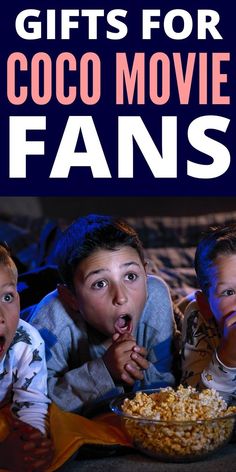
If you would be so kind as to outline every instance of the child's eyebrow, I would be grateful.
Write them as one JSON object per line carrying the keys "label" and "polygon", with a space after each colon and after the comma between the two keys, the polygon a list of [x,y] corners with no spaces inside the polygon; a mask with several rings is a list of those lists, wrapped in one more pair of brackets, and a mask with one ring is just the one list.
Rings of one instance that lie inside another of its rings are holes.
{"label": "child's eyebrow", "polygon": [[6,283],[0,286],[1,289],[12,288],[16,288],[16,283],[15,285],[12,281],[12,283]]}
{"label": "child's eyebrow", "polygon": [[235,283],[235,280],[231,280],[227,279],[228,280],[223,280],[218,282],[217,284],[218,286],[223,285],[232,285],[232,283]]}
{"label": "child's eyebrow", "polygon": [[223,281],[221,282],[219,282],[216,286],[217,289],[220,290],[223,288],[221,287],[226,288],[234,288],[236,284],[234,283],[236,282],[226,281],[225,282]]}
{"label": "child's eyebrow", "polygon": [[[105,272],[110,272],[110,269],[109,269],[105,267],[103,268],[101,268],[90,271],[85,277],[85,280],[92,275],[94,275]],[[140,268],[140,264],[135,261],[128,261],[130,262],[126,262],[119,265],[120,268],[125,267],[133,266],[134,265]]]}
{"label": "child's eyebrow", "polygon": [[135,261],[128,261],[130,262],[126,262],[120,265],[120,267],[125,266],[127,267],[131,265],[137,265],[135,266],[140,267],[140,264]]}

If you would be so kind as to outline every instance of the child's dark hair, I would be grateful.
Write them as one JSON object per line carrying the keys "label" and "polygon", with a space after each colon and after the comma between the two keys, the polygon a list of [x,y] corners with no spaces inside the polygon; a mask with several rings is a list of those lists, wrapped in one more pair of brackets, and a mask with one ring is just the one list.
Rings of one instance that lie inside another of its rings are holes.
{"label": "child's dark hair", "polygon": [[69,288],[73,289],[73,279],[75,271],[79,263],[93,252],[98,249],[114,250],[121,247],[128,246],[133,247],[138,253],[143,265],[145,263],[142,245],[137,233],[130,225],[120,218],[109,216],[90,214],[79,218],[72,223],[63,233],[58,242],[56,249],[56,258],[59,272],[63,281]]}
{"label": "child's dark hair", "polygon": [[236,254],[236,223],[232,223],[234,224],[212,227],[207,231],[204,234],[198,245],[195,256],[195,268],[198,280],[199,285],[202,291],[203,291],[207,297],[210,285],[209,269],[214,263],[217,257],[221,255],[225,256],[229,255]]}

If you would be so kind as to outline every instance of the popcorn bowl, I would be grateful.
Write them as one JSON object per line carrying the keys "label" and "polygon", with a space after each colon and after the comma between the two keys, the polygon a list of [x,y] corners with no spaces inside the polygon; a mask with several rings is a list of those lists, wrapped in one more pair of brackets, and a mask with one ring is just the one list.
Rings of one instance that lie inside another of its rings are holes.
{"label": "popcorn bowl", "polygon": [[144,453],[161,461],[176,462],[191,462],[203,459],[226,444],[231,438],[233,433],[236,415],[236,407],[228,407],[223,399],[213,390],[205,390],[199,393],[192,387],[185,388],[181,386],[175,390],[170,387],[157,390],[147,390],[120,396],[112,400],[110,407],[113,412],[121,417],[122,426],[135,448]]}

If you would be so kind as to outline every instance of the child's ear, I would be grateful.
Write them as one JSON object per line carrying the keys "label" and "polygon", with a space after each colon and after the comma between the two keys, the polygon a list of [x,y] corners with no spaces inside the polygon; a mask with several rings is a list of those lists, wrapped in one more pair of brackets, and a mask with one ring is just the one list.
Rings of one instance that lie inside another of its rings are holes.
{"label": "child's ear", "polygon": [[62,284],[61,284],[57,287],[60,300],[70,308],[77,311],[79,310],[79,305],[78,301],[76,297],[73,293],[66,285]]}
{"label": "child's ear", "polygon": [[149,262],[146,260],[145,259],[143,266],[146,274],[147,274]]}

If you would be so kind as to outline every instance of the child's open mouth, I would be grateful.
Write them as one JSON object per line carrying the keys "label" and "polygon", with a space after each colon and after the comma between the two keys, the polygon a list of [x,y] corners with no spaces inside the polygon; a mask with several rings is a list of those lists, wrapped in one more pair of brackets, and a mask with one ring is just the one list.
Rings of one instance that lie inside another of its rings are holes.
{"label": "child's open mouth", "polygon": [[0,357],[4,349],[5,343],[5,337],[0,335]]}
{"label": "child's open mouth", "polygon": [[132,323],[132,319],[130,315],[128,314],[123,314],[125,315],[121,315],[116,321],[115,326],[115,332],[120,334],[129,333],[129,335],[132,331],[133,326]]}

